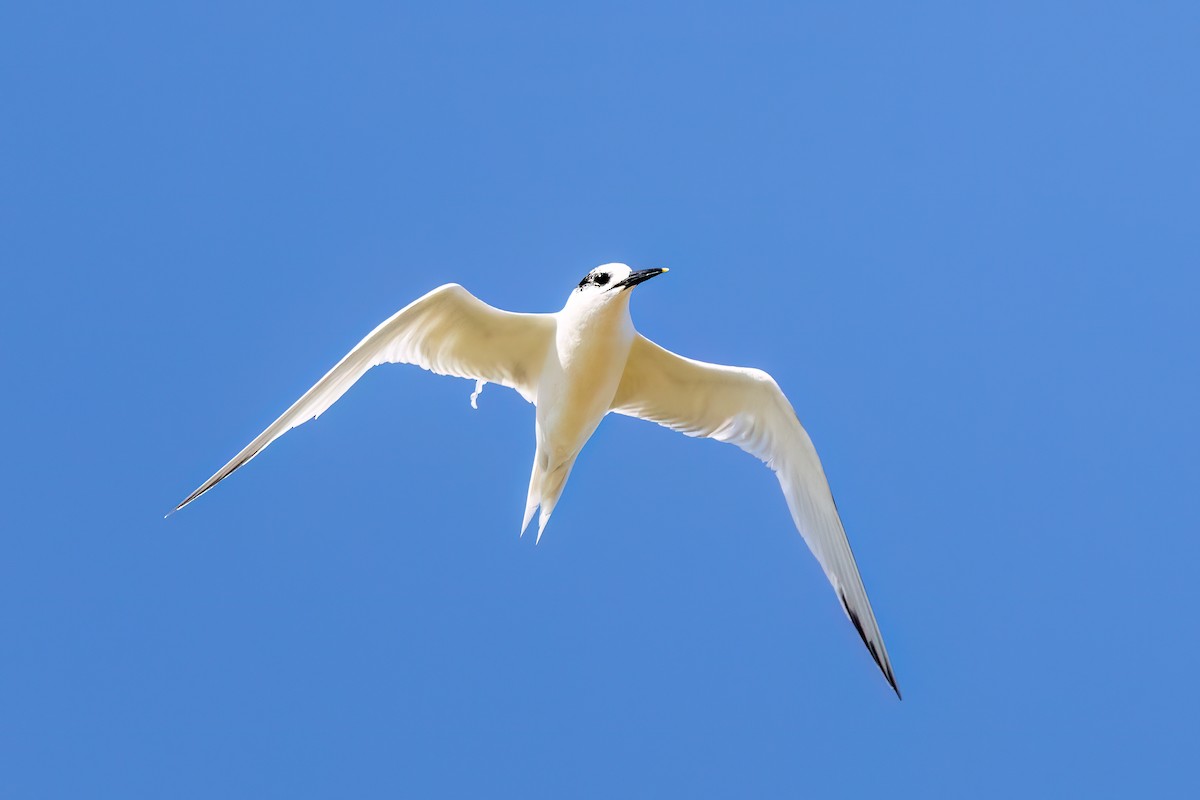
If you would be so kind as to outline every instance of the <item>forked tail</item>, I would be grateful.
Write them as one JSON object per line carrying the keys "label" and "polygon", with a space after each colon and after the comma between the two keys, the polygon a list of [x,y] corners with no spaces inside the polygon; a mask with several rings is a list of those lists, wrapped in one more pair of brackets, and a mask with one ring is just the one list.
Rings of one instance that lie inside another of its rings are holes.
{"label": "forked tail", "polygon": [[541,536],[558,501],[561,496],[575,460],[575,454],[560,464],[552,465],[539,443],[535,456],[521,529],[522,536],[532,520],[535,511],[540,507],[541,511],[536,542],[540,542]]}

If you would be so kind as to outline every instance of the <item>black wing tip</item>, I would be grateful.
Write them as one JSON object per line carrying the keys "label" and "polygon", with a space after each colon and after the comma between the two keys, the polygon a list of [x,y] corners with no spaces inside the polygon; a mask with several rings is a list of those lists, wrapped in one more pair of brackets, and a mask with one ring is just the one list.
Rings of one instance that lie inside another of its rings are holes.
{"label": "black wing tip", "polygon": [[195,491],[186,498],[165,515],[164,519],[171,517],[174,514],[189,505],[216,485],[215,483],[208,486],[203,486]]}
{"label": "black wing tip", "polygon": [[240,468],[261,451],[261,447],[260,449],[240,460],[235,465],[222,475],[219,472],[215,480],[211,479],[196,490],[165,516],[168,517],[187,506],[200,497],[209,491]]}
{"label": "black wing tip", "polygon": [[843,591],[839,588],[838,594],[843,607],[870,653],[899,700],[903,699],[890,665],[884,661],[878,648],[868,638],[858,616],[850,607]]}
{"label": "black wing tip", "polygon": [[190,504],[200,496],[212,488],[211,485],[210,487],[198,489],[186,498],[166,515],[168,517],[181,510]]}

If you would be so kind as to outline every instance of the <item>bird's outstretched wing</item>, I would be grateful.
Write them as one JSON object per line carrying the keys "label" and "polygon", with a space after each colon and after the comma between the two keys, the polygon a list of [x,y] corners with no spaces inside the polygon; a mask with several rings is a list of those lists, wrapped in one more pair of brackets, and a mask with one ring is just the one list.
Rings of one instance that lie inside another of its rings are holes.
{"label": "bird's outstretched wing", "polygon": [[554,338],[555,324],[553,315],[506,312],[487,305],[456,284],[446,284],[421,297],[378,326],[270,426],[174,509],[183,508],[257,455],[280,435],[323,413],[372,367],[386,363],[410,363],[442,375],[479,379],[511,387],[533,403],[544,358]]}
{"label": "bird's outstretched wing", "polygon": [[689,359],[670,352],[638,334],[635,339],[611,411],[649,420],[690,436],[711,438],[734,444],[762,460],[775,471],[795,523],[832,584],[845,611],[893,689],[899,695],[889,658],[815,448],[776,382],[762,370],[716,365]]}

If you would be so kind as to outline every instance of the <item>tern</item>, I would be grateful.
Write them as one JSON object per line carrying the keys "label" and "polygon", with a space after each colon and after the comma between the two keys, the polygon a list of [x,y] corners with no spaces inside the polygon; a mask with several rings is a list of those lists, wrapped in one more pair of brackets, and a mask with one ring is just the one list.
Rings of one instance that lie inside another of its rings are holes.
{"label": "tern", "polygon": [[372,331],[280,417],[174,509],[181,510],[255,457],[282,434],[323,413],[372,367],[387,363],[413,364],[438,374],[475,379],[472,407],[486,382],[510,387],[536,407],[536,450],[521,529],[523,535],[539,507],[538,542],[558,502],[577,457],[606,414],[615,413],[648,420],[690,436],[732,443],[763,461],[776,473],[793,520],[832,585],[845,612],[894,691],[900,695],[885,646],[815,447],[776,381],[763,370],[706,363],[672,353],[636,332],[628,306],[634,287],[669,270],[662,268],[636,270],[613,262],[591,270],[571,292],[563,309],[556,313],[513,313],[491,307],[455,283],[440,286],[407,306]]}

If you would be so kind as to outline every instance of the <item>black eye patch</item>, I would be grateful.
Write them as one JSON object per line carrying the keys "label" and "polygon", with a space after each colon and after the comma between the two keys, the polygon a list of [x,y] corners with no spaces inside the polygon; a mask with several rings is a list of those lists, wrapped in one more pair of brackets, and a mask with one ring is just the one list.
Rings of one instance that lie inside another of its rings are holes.
{"label": "black eye patch", "polygon": [[577,287],[581,289],[585,286],[590,284],[598,286],[604,286],[608,284],[611,278],[609,273],[604,272],[593,275],[586,275],[581,281]]}

